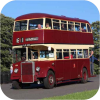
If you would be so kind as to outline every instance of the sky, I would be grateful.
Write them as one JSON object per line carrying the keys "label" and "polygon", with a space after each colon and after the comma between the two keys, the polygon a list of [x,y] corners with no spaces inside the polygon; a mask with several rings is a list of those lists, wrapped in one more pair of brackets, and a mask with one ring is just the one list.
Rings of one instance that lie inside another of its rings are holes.
{"label": "sky", "polygon": [[88,1],[22,1],[14,0],[16,1],[12,1],[6,4],[3,8],[1,12],[3,14],[6,16],[10,17],[15,18],[22,15],[30,13],[46,13],[56,15],[62,16],[61,15],[68,17],[74,18],[78,18],[86,20],[90,22],[91,23],[99,20],[99,12],[97,7],[92,3]]}

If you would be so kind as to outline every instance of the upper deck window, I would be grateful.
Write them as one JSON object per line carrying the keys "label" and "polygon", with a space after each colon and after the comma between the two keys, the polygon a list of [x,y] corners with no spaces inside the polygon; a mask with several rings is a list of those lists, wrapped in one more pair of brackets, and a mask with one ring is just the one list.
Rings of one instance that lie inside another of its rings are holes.
{"label": "upper deck window", "polygon": [[87,32],[91,32],[90,26],[87,24]]}
{"label": "upper deck window", "polygon": [[15,24],[15,31],[20,31],[27,30],[27,20],[23,21],[16,21]]}
{"label": "upper deck window", "polygon": [[43,27],[43,19],[35,19],[33,20],[29,20],[29,30],[40,29],[44,28]]}
{"label": "upper deck window", "polygon": [[45,29],[51,29],[52,27],[51,19],[46,18]]}
{"label": "upper deck window", "polygon": [[61,30],[67,30],[67,21],[61,21]]}
{"label": "upper deck window", "polygon": [[80,31],[82,32],[86,32],[86,24],[85,23],[81,23],[81,26]]}
{"label": "upper deck window", "polygon": [[60,31],[60,25],[59,20],[57,20],[53,19],[53,29],[59,29]]}
{"label": "upper deck window", "polygon": [[70,31],[74,31],[74,22],[69,21],[68,24],[68,30]]}
{"label": "upper deck window", "polygon": [[75,31],[80,31],[80,23],[75,22]]}

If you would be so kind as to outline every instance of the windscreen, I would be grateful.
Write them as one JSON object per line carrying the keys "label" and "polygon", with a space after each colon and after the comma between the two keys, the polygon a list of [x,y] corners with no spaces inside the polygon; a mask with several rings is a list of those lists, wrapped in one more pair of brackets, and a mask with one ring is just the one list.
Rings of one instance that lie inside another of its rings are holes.
{"label": "windscreen", "polygon": [[18,49],[13,49],[13,63],[16,63],[20,61],[25,61],[26,59],[26,48],[22,48]]}

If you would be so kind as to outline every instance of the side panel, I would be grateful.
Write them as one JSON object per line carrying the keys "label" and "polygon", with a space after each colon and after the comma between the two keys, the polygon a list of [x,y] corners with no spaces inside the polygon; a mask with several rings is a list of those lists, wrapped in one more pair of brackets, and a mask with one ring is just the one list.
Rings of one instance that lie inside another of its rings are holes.
{"label": "side panel", "polygon": [[88,76],[90,77],[90,64],[88,63],[90,63],[88,58],[86,59],[77,59],[63,60],[58,60],[54,62],[56,62],[55,66],[55,70],[56,80],[58,81],[71,79],[82,78],[82,71],[83,67],[86,67],[88,72]]}
{"label": "side panel", "polygon": [[78,68],[77,63],[78,61],[74,59],[70,59],[72,60],[58,60],[56,61],[55,70],[56,74],[55,72],[56,76],[57,81],[65,80],[77,78],[78,76]]}
{"label": "side panel", "polygon": [[87,67],[86,68],[88,72],[88,77],[90,77],[90,61],[87,57],[87,59],[79,59],[78,64],[78,76],[82,77],[82,73],[83,67]]}
{"label": "side panel", "polygon": [[35,70],[36,74],[35,74],[37,78],[42,78],[46,77],[49,69],[52,69],[55,73],[55,69],[54,65],[51,64],[55,62],[53,61],[35,61],[35,69],[36,67],[40,67],[40,71],[38,72],[36,72],[36,68]]}
{"label": "side panel", "polygon": [[57,60],[55,63],[55,72],[56,80],[59,81],[64,80],[64,64],[63,60]]}
{"label": "side panel", "polygon": [[91,45],[95,44],[93,42],[93,34],[91,33],[87,33],[77,32],[67,31],[53,30],[44,30],[44,43],[52,43],[53,45],[53,43],[68,44],[93,44]]}
{"label": "side panel", "polygon": [[78,62],[80,62],[76,59],[72,59],[71,62],[70,66],[71,70],[71,79],[79,78],[78,77]]}
{"label": "side panel", "polygon": [[[13,35],[13,45],[18,45],[31,44],[35,44],[39,43],[37,44],[43,43],[43,30],[33,30],[29,31],[24,31],[14,32]],[[36,40],[29,39],[31,40],[27,41],[26,41],[26,38],[35,38]],[[17,41],[18,37],[19,38],[18,42],[20,43],[17,43]],[[23,43],[21,39],[23,38]],[[37,38],[39,39],[36,39]]]}
{"label": "side panel", "polygon": [[14,64],[13,65],[13,70],[17,68],[18,69],[18,73],[17,74],[13,72],[12,72],[11,76],[11,80],[18,79],[22,78],[21,77],[21,62],[19,62]]}
{"label": "side panel", "polygon": [[[21,83],[21,81],[26,82],[30,82],[37,81],[37,78],[43,78],[47,76],[48,70],[50,70],[50,69],[54,71],[56,79],[56,81],[66,80],[70,79],[81,78],[82,76],[82,71],[83,67],[86,67],[88,72],[88,76],[90,77],[90,63],[89,58],[85,59],[76,59],[64,60],[48,61],[35,61],[35,66],[34,71],[35,73],[33,78],[32,74],[32,70],[33,70],[30,64],[27,68],[27,64],[25,63],[26,68],[24,67],[26,69],[22,69],[23,73],[22,72],[23,79],[22,81],[21,74],[21,62],[14,64],[13,65],[13,69],[18,68],[19,70],[17,74],[13,72],[11,75],[11,79],[13,80],[15,79],[19,79],[20,81]],[[36,72],[36,67],[40,67],[40,72]],[[54,63],[54,65],[51,64]]]}
{"label": "side panel", "polygon": [[64,61],[63,65],[64,63],[63,67],[64,65],[64,80],[67,80],[71,78],[71,61],[69,60],[64,60],[63,63]]}
{"label": "side panel", "polygon": [[[89,44],[91,45],[95,44],[93,42],[93,35],[92,33],[88,33],[74,32],[69,31],[53,30],[46,30],[40,29],[42,30],[36,30],[26,31],[14,32],[13,37],[13,45],[17,45],[32,44],[44,44],[42,43],[47,44],[45,43],[54,44]],[[30,40],[26,41],[26,39],[27,38]],[[17,40],[18,38],[18,42],[17,44]],[[23,39],[23,40],[20,39],[24,38]],[[33,39],[35,38],[36,40]]]}

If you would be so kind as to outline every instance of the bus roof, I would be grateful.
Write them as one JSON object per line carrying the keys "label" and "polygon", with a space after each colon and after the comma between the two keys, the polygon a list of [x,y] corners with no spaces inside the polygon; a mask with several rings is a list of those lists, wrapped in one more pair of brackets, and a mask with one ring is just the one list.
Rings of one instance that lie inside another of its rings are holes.
{"label": "bus roof", "polygon": [[18,17],[14,20],[19,20],[28,19],[41,18],[45,17],[46,18],[51,18],[65,20],[74,21],[78,22],[82,22],[89,23],[88,21],[77,18],[70,18],[65,16],[61,16],[53,15],[42,13],[29,13],[31,14],[26,14]]}

